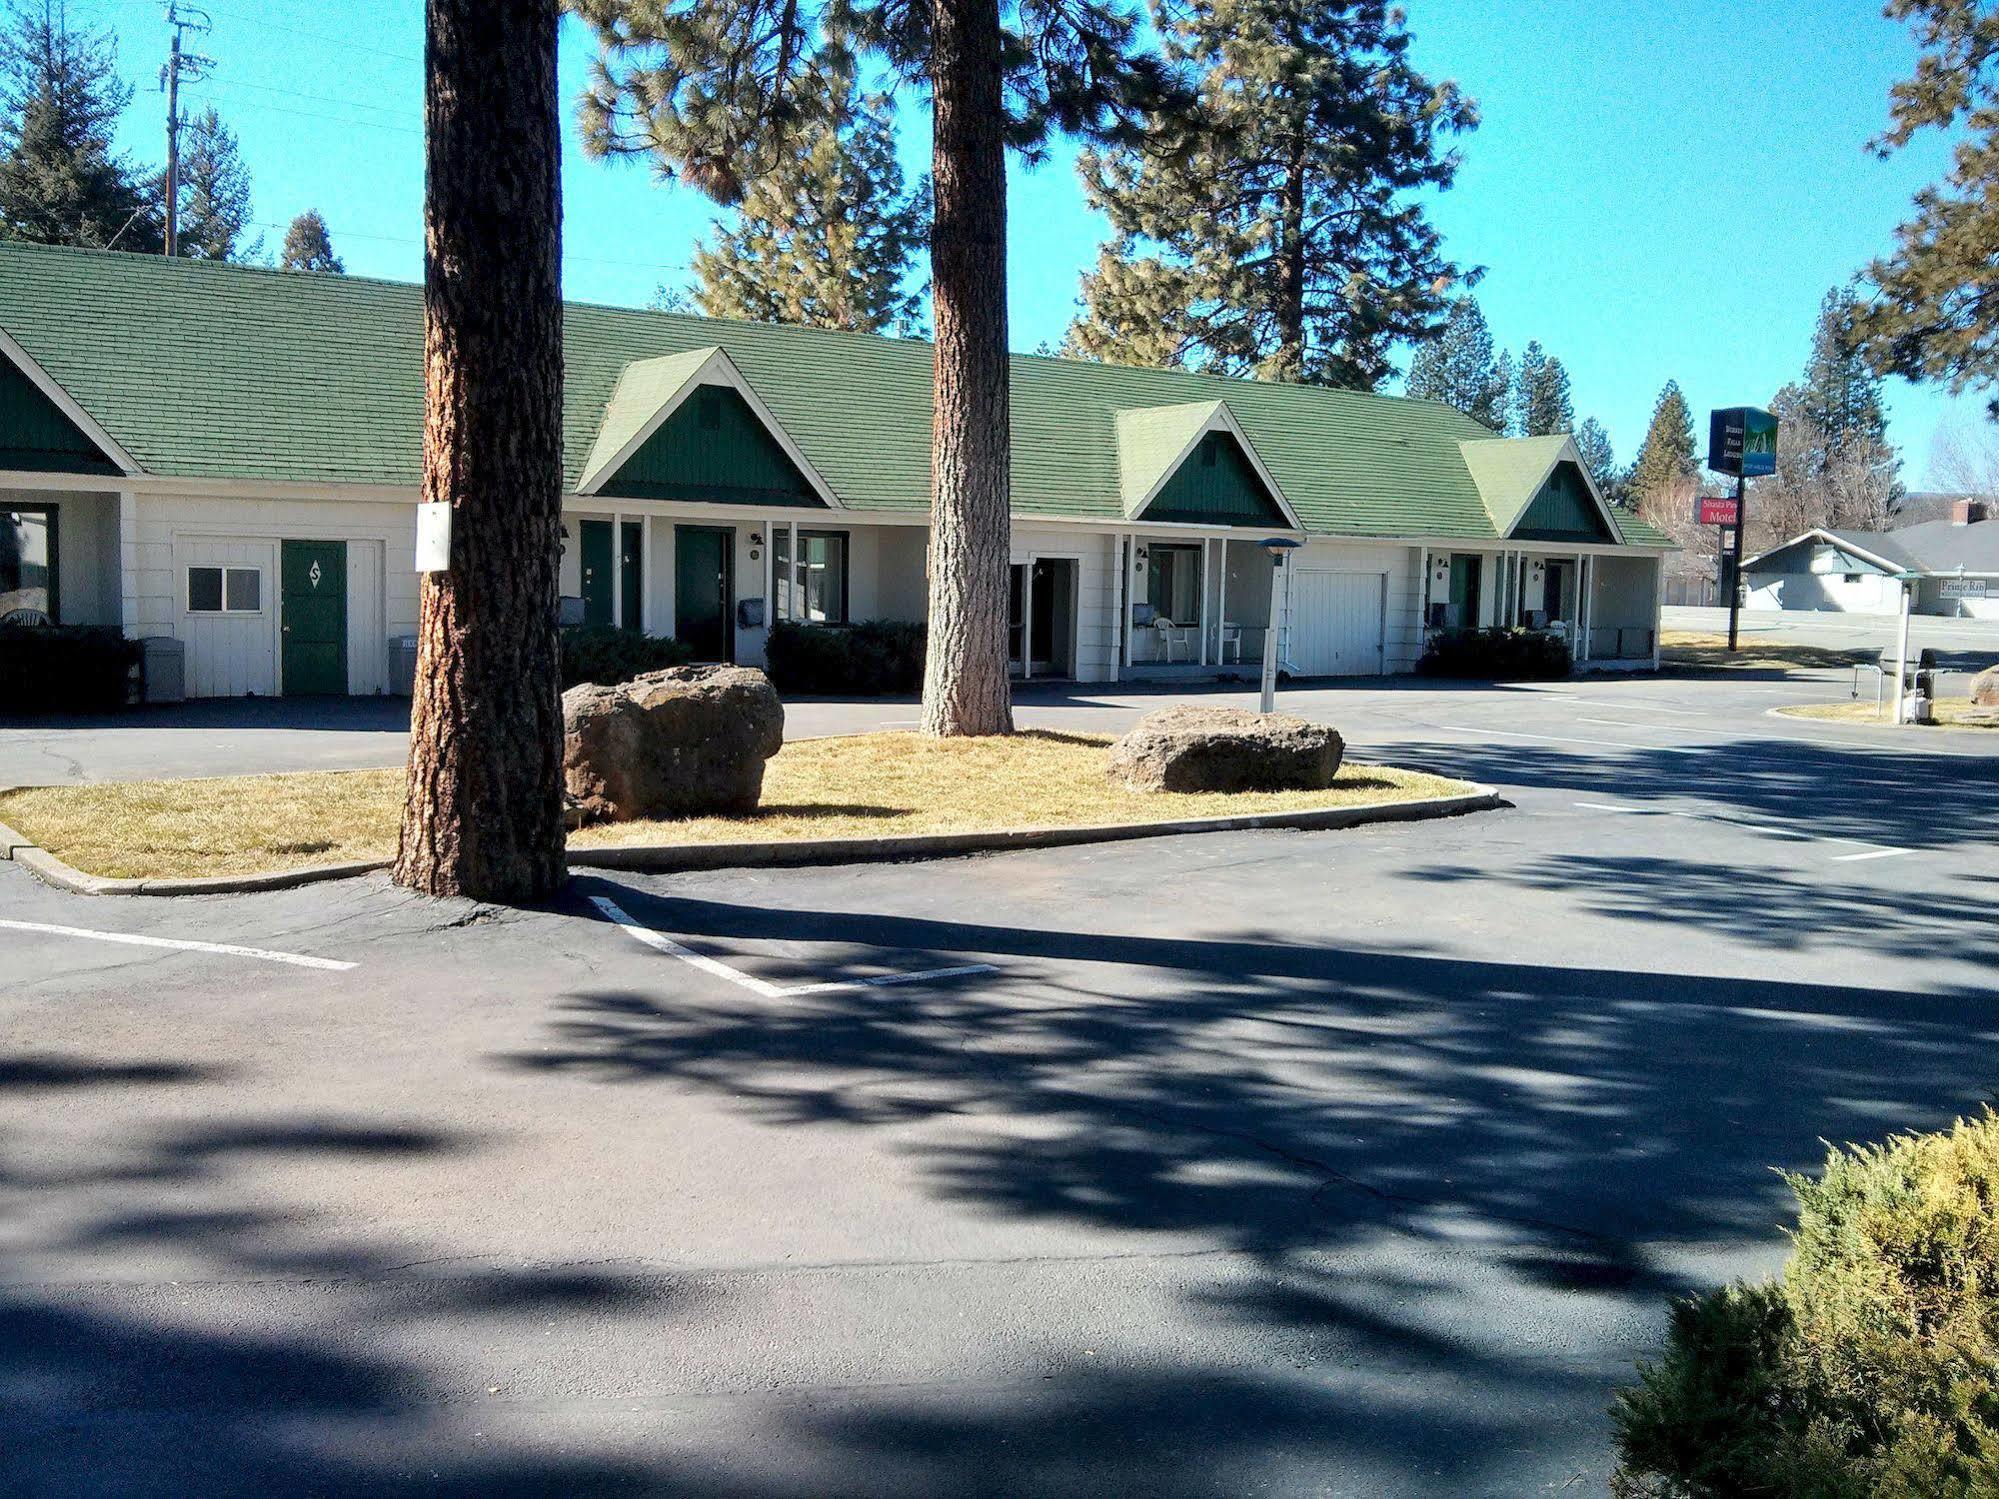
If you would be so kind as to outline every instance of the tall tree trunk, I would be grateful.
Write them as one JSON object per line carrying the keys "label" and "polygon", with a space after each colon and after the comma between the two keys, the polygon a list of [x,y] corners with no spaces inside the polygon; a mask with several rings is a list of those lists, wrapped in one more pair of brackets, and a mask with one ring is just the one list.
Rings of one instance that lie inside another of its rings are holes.
{"label": "tall tree trunk", "polygon": [[1294,381],[1303,380],[1305,349],[1305,283],[1308,257],[1304,231],[1306,189],[1303,139],[1296,141],[1286,177],[1280,216],[1279,282],[1275,310],[1279,339],[1274,372],[1279,379]]}
{"label": "tall tree trunk", "polygon": [[556,618],[560,533],[562,362],[556,0],[429,0],[427,14],[424,500],[454,507],[450,570],[423,578],[407,792],[395,879],[430,894],[514,901],[544,898],[565,880]]}
{"label": "tall tree trunk", "polygon": [[1008,567],[1010,552],[1010,427],[1007,354],[1005,161],[1000,17],[997,0],[937,0],[931,69],[934,109],[932,280],[935,329],[932,510],[929,549],[928,649],[922,715],[923,732],[937,736],[1006,734],[1013,730],[1007,664]]}

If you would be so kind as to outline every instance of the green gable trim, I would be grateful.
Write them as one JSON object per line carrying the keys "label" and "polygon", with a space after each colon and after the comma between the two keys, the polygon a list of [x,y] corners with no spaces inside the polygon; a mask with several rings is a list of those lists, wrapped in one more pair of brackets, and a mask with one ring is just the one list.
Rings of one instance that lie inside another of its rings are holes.
{"label": "green gable trim", "polygon": [[121,469],[32,381],[10,361],[0,358],[0,469],[110,475],[121,474]]}
{"label": "green gable trim", "polygon": [[1203,435],[1140,517],[1144,521],[1181,524],[1232,525],[1286,528],[1289,524],[1233,434],[1222,431],[1211,431]]}
{"label": "green gable trim", "polygon": [[703,384],[693,388],[679,406],[596,493],[612,497],[828,508],[739,392],[727,386]]}
{"label": "green gable trim", "polygon": [[1510,534],[1516,539],[1609,543],[1615,540],[1589,493],[1586,480],[1576,463],[1566,460],[1556,464]]}

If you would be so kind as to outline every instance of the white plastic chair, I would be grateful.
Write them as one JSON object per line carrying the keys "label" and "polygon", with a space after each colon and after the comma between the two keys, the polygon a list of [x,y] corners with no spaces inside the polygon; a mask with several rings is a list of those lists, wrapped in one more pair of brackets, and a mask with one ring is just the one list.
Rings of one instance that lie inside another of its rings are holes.
{"label": "white plastic chair", "polygon": [[1167,663],[1173,663],[1175,646],[1186,649],[1190,661],[1192,656],[1192,631],[1187,627],[1178,625],[1171,620],[1162,616],[1155,619],[1153,625],[1159,636],[1160,648]]}

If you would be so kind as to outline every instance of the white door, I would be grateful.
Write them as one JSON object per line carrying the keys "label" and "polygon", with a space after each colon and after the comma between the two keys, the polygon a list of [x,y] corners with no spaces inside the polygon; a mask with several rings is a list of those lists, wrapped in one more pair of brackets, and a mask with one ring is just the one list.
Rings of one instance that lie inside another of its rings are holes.
{"label": "white door", "polygon": [[1350,676],[1382,674],[1385,668],[1384,639],[1386,575],[1377,573],[1299,570],[1292,578],[1288,663],[1301,676]]}
{"label": "white door", "polygon": [[272,696],[278,692],[278,549],[275,542],[231,537],[176,535],[173,544],[176,634],[185,644],[185,687],[188,697]]}

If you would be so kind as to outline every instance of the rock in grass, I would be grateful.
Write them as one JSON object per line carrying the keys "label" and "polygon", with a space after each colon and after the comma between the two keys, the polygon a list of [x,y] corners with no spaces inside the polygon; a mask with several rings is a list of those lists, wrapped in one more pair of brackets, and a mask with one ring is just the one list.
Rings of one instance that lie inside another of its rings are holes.
{"label": "rock in grass", "polygon": [[1970,694],[1972,702],[1976,707],[1999,709],[1999,664],[1982,671],[1973,681]]}
{"label": "rock in grass", "polygon": [[1182,705],[1151,712],[1111,748],[1108,774],[1128,788],[1137,791],[1226,792],[1324,789],[1332,783],[1343,759],[1344,741],[1335,729],[1286,715],[1263,715],[1243,710]]}
{"label": "rock in grass", "polygon": [[780,699],[762,671],[732,666],[689,666],[651,672],[617,685],[583,684],[563,694],[565,729],[564,772],[566,794],[584,822],[752,813],[759,806],[765,763],[782,745],[784,715]]}

